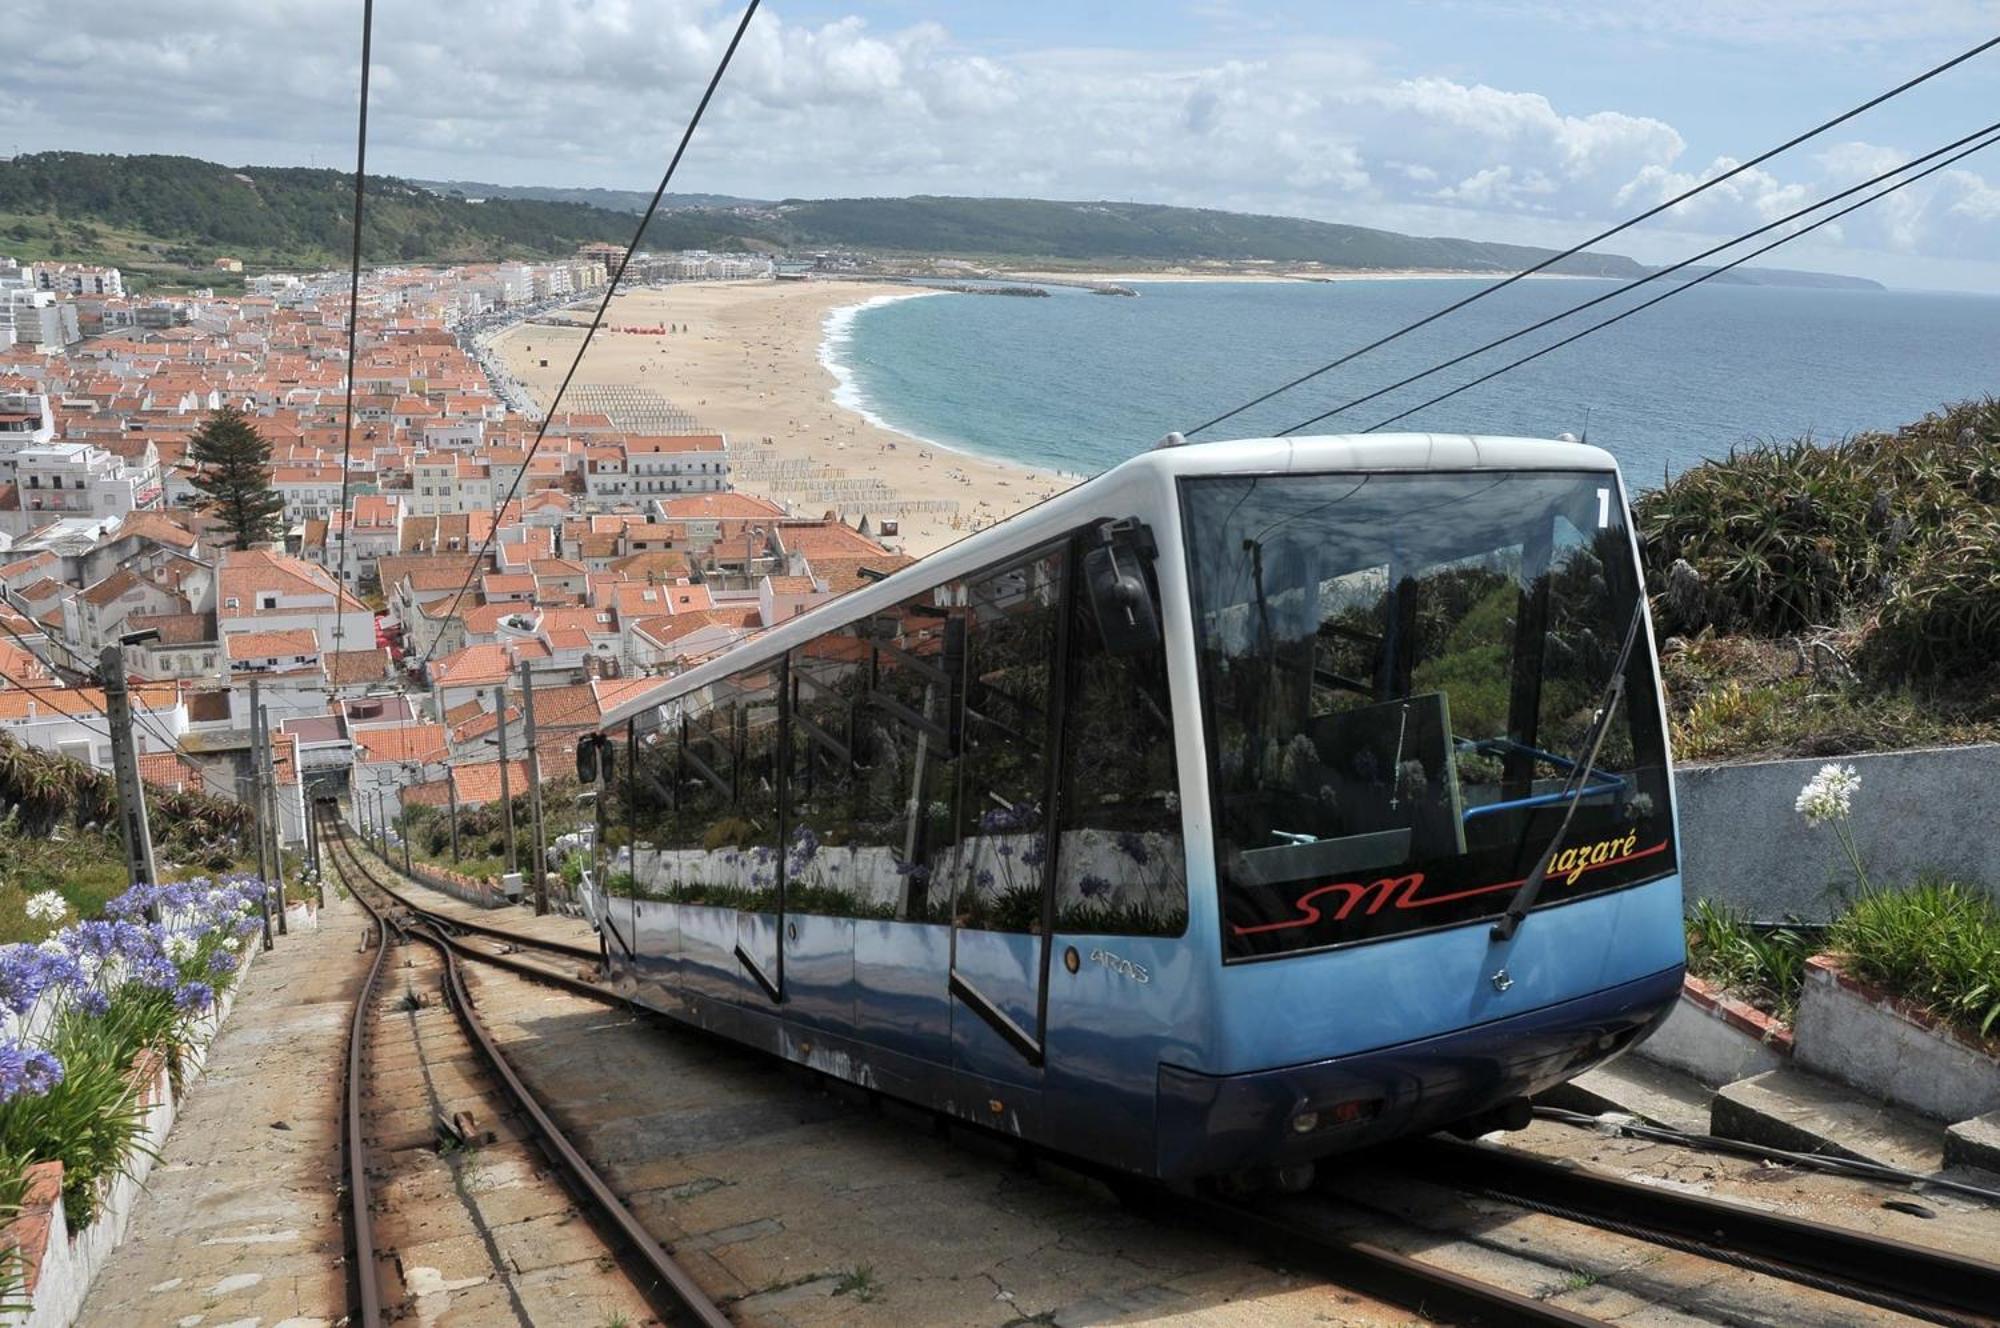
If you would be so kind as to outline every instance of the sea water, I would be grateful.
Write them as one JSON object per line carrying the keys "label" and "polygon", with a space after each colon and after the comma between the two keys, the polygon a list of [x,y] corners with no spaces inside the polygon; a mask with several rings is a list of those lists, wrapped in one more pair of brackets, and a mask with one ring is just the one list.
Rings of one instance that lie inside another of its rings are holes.
{"label": "sea water", "polygon": [[[873,301],[832,315],[822,355],[839,380],[837,399],[883,425],[954,448],[1088,476],[1140,451],[1491,284],[1471,279],[1135,284],[1137,299],[1055,287],[1049,299],[951,293]],[[1704,284],[1391,426],[1395,429],[1553,437],[1566,431],[1609,449],[1639,487],[1749,441],[1809,436],[1826,441],[1858,430],[1892,428],[1949,402],[2000,392],[2000,296],[1732,286]],[[1267,436],[1617,287],[1612,282],[1560,279],[1523,281],[1217,426],[1202,438]],[[1659,282],[1311,426],[1307,433],[1357,432],[1667,289]]]}

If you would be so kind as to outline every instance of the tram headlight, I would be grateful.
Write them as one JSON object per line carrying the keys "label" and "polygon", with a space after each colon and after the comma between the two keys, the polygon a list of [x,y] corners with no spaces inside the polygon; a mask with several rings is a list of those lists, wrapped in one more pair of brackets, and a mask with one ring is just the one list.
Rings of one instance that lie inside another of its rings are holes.
{"label": "tram headlight", "polygon": [[1311,1133],[1318,1128],[1320,1121],[1319,1112],[1312,1110],[1303,1110],[1294,1114],[1291,1123],[1291,1127],[1295,1133],[1302,1135]]}

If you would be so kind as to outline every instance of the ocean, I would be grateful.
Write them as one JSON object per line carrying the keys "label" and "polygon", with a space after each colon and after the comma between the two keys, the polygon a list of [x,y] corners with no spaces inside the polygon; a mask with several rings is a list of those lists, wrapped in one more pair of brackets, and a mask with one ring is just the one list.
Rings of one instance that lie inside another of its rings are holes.
{"label": "ocean", "polygon": [[[840,382],[836,399],[883,425],[952,448],[1088,476],[1152,445],[1488,284],[1470,278],[1309,283],[1133,283],[1138,299],[1054,287],[1048,299],[948,293],[874,301],[830,315],[821,354]],[[2000,296],[1708,285],[1698,287],[1392,426],[1403,429],[1553,437],[1565,431],[1611,450],[1639,488],[1751,440],[1810,436],[1823,440],[1904,423],[1950,401],[2000,392]],[[1216,427],[1201,438],[1266,436],[1608,290],[1616,283],[1566,279],[1525,281]],[[1308,433],[1356,432],[1663,290],[1658,283],[1313,426]]]}

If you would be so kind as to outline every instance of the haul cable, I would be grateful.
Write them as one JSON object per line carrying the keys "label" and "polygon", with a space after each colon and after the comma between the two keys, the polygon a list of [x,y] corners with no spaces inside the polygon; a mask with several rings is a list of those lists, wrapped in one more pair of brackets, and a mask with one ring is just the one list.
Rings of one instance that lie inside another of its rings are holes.
{"label": "haul cable", "polygon": [[1581,252],[1670,209],[1872,109],[2000,44],[2000,35],[1987,40],[1938,65],[1663,202],[1581,242],[1360,347],[1183,432],[1189,438],[1296,387],[1340,367]]}
{"label": "haul cable", "polygon": [[1409,1154],[1414,1169],[1458,1188],[1473,1188],[1496,1199],[1744,1267],[1933,1322],[1989,1328],[2000,1301],[2000,1265],[1844,1227],[1802,1219],[1717,1198],[1671,1190],[1529,1155],[1503,1146],[1463,1144],[1430,1139]]}

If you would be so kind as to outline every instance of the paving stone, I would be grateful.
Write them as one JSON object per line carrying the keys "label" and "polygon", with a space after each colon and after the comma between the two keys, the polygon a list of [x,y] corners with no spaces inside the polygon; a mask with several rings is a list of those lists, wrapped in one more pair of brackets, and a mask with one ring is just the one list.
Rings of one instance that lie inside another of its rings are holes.
{"label": "paving stone", "polygon": [[1946,1165],[1977,1168],[2000,1175],[2000,1111],[1952,1125],[1946,1132],[1944,1159]]}
{"label": "paving stone", "polygon": [[1648,1122],[1694,1134],[1708,1130],[1713,1091],[1690,1076],[1659,1063],[1628,1055],[1537,1095],[1537,1103],[1597,1116],[1610,1111],[1628,1114]]}
{"label": "paving stone", "polygon": [[1943,1164],[1944,1131],[1941,1126],[1860,1096],[1856,1091],[1795,1069],[1779,1069],[1722,1087],[1713,1100],[1710,1129],[1716,1135],[1789,1150],[1827,1154],[1925,1173],[1935,1172]]}

